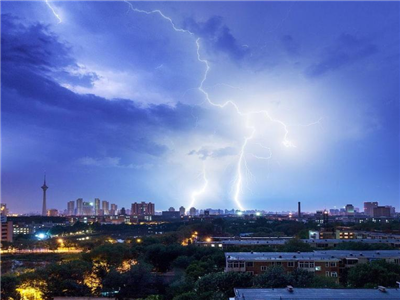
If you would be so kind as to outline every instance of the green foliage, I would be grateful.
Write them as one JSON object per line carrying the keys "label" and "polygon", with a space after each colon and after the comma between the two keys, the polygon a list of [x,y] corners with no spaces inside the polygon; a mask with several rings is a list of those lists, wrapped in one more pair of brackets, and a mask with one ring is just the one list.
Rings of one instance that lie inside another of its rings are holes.
{"label": "green foliage", "polygon": [[49,265],[43,269],[39,269],[36,273],[36,277],[41,279],[47,282],[47,290],[46,296],[50,297],[59,296],[73,296],[90,295],[90,291],[87,286],[83,284],[84,276],[85,273],[90,272],[91,268],[91,264],[84,261],[75,260],[68,262],[59,264],[55,263]]}
{"label": "green foliage", "polygon": [[122,275],[124,284],[121,288],[119,293],[117,295],[118,298],[131,298],[132,295],[135,295],[135,297],[145,297],[151,294],[154,290],[154,285],[155,279],[151,272],[151,267],[145,263],[141,263],[132,267],[129,272],[127,272]]}
{"label": "green foliage", "polygon": [[292,239],[287,242],[286,243],[282,249],[283,252],[298,252],[296,251],[305,252],[311,252],[313,251],[312,247],[308,244],[305,243],[298,239]]}
{"label": "green foliage", "polygon": [[267,269],[267,271],[260,275],[254,278],[254,285],[258,288],[273,288],[286,287],[289,283],[290,285],[290,279],[283,268],[283,267],[279,266],[275,266]]}
{"label": "green foliage", "polygon": [[116,267],[120,265],[125,260],[135,258],[135,253],[132,252],[130,247],[126,244],[106,244],[96,247],[91,251],[83,254],[82,256],[84,260],[89,261],[100,262],[105,263],[109,267]]}
{"label": "green foliage", "polygon": [[16,293],[16,289],[20,282],[20,279],[16,276],[11,274],[1,275],[1,299],[8,300],[14,299],[14,300],[19,298],[19,296],[17,292]]}
{"label": "green foliage", "polygon": [[334,249],[337,250],[355,250],[353,251],[362,250],[394,250],[395,248],[390,245],[383,243],[379,243],[369,244],[361,242],[345,242],[337,245]]}
{"label": "green foliage", "polygon": [[311,284],[308,285],[308,287],[313,288],[332,288],[332,289],[336,288],[340,288],[342,287],[341,285],[337,283],[335,279],[331,277],[318,276],[314,276]]}
{"label": "green foliage", "polygon": [[349,287],[357,288],[368,287],[375,287],[381,285],[388,287],[396,287],[396,281],[400,281],[400,265],[385,262],[383,259],[378,261],[374,261],[370,263],[358,264],[349,270],[347,278]]}
{"label": "green foliage", "polygon": [[219,273],[213,273],[206,275],[202,277],[197,281],[195,286],[197,292],[201,294],[206,293],[212,292],[218,294],[222,294],[226,298],[234,296],[234,288],[247,288],[252,286],[252,281],[253,277],[250,273],[230,272],[221,272]]}

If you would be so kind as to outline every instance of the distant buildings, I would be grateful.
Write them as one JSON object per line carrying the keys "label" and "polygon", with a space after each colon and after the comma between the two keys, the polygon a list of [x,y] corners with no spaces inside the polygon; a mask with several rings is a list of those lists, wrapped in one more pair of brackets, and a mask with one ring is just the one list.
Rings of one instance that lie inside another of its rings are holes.
{"label": "distant buildings", "polygon": [[76,215],[78,216],[82,216],[83,214],[83,200],[82,198],[78,198],[76,201]]}
{"label": "distant buildings", "polygon": [[49,209],[47,212],[47,216],[51,217],[55,217],[58,216],[58,210],[56,209]]}
{"label": "distant buildings", "polygon": [[371,217],[373,216],[374,208],[376,208],[378,206],[378,202],[364,202],[364,214]]}
{"label": "distant buildings", "polygon": [[173,211],[169,210],[167,211],[162,211],[162,217],[165,219],[173,219],[178,220],[176,219],[181,219],[181,216],[179,211]]}
{"label": "distant buildings", "polygon": [[346,216],[347,215],[354,215],[355,211],[354,206],[351,204],[347,204],[345,207]]}
{"label": "distant buildings", "polygon": [[184,216],[185,214],[185,207],[182,206],[179,208],[180,216]]}
{"label": "distant buildings", "polygon": [[109,214],[113,216],[117,214],[117,205],[115,204],[111,204],[111,208],[109,212]]}
{"label": "distant buildings", "polygon": [[67,204],[67,214],[68,216],[72,216],[75,215],[75,202],[73,201],[69,201]]}
{"label": "distant buildings", "polygon": [[99,198],[95,198],[94,205],[94,214],[97,216],[101,215],[100,214],[100,200]]}
{"label": "distant buildings", "polygon": [[378,206],[373,208],[373,217],[376,218],[387,217],[391,217],[391,207],[387,206]]}
{"label": "distant buildings", "polygon": [[196,211],[197,212],[195,207],[192,207],[191,209],[190,207],[189,214],[192,218],[193,217],[196,215]]}
{"label": "distant buildings", "polygon": [[109,202],[104,200],[102,202],[102,207],[103,215],[109,215]]}
{"label": "distant buildings", "polygon": [[1,206],[1,213],[0,211],[1,219],[1,237],[0,241],[4,241],[11,242],[13,241],[13,222],[7,220],[8,210],[6,204],[2,203]]}
{"label": "distant buildings", "polygon": [[131,215],[134,216],[150,216],[155,215],[155,207],[154,203],[148,202],[149,203],[143,202],[139,203],[135,202],[136,203],[132,203],[131,208]]}
{"label": "distant buildings", "polygon": [[82,215],[87,216],[93,215],[93,203],[91,202],[83,202],[82,211]]}
{"label": "distant buildings", "polygon": [[11,242],[13,241],[13,222],[11,221],[2,221],[1,224],[1,237],[0,241],[4,241]]}

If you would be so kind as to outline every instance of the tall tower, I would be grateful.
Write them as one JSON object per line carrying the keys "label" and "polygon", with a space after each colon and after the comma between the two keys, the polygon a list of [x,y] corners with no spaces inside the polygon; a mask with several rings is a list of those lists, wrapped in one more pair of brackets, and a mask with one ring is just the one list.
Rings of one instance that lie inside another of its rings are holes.
{"label": "tall tower", "polygon": [[43,191],[43,199],[42,212],[42,216],[46,216],[47,214],[46,196],[46,192],[48,188],[48,186],[46,184],[46,175],[44,175],[44,183],[42,187],[41,187]]}

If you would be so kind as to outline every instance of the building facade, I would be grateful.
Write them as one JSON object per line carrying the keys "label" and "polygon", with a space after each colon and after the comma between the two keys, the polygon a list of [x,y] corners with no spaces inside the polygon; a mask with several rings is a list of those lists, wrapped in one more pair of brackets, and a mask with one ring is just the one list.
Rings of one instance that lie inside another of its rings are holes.
{"label": "building facade", "polygon": [[99,216],[100,214],[100,200],[99,198],[95,198],[94,201],[94,214],[95,216]]}
{"label": "building facade", "polygon": [[373,216],[374,208],[378,206],[378,202],[364,202],[364,214],[371,217]]}
{"label": "building facade", "polygon": [[69,201],[67,204],[67,214],[68,216],[72,216],[75,215],[75,202],[73,201]]}
{"label": "building facade", "polygon": [[13,222],[11,221],[7,221],[1,222],[1,239],[0,241],[4,241],[11,242],[13,241]]}
{"label": "building facade", "polygon": [[281,266],[288,274],[296,269],[304,269],[315,274],[317,276],[333,277],[339,282],[346,269],[360,263],[366,263],[375,260],[384,260],[391,263],[400,264],[400,251],[396,250],[362,251],[327,250],[325,251],[301,252],[225,252],[226,261],[225,272],[248,272],[255,275],[261,274],[273,266]]}
{"label": "building facade", "polygon": [[82,216],[83,214],[83,200],[82,198],[78,198],[76,201],[76,215],[78,216]]}
{"label": "building facade", "polygon": [[110,215],[113,216],[117,214],[117,208],[118,208],[116,204],[111,204],[111,208],[109,212]]}
{"label": "building facade", "polygon": [[186,211],[185,208],[186,207],[181,206],[179,209],[180,215],[183,216],[184,216]]}
{"label": "building facade", "polygon": [[378,207],[374,207],[373,212],[373,217],[376,218],[387,217],[391,217],[391,208],[387,206],[376,206]]}
{"label": "building facade", "polygon": [[103,215],[109,215],[109,202],[104,200],[102,202],[102,207]]}
{"label": "building facade", "polygon": [[150,216],[155,215],[155,207],[154,203],[148,202],[149,203],[143,202],[139,203],[135,202],[136,203],[132,203],[131,208],[131,215],[134,216]]}

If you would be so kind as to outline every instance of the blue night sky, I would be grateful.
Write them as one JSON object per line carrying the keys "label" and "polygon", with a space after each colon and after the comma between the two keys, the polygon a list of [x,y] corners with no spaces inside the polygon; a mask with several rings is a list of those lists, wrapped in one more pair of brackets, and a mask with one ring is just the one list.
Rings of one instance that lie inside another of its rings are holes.
{"label": "blue night sky", "polygon": [[88,201],[98,198],[129,208],[136,201],[154,201],[157,210],[190,205],[193,200],[196,208],[229,208],[264,209],[268,211],[295,210],[299,200],[306,211],[344,206],[349,202],[360,208],[364,201],[377,201],[381,204],[399,206],[399,2],[130,2],[54,2],[1,2],[2,110],[2,199],[14,213],[41,211],[43,173],[47,172],[48,208],[65,209],[67,201],[83,198]]}

